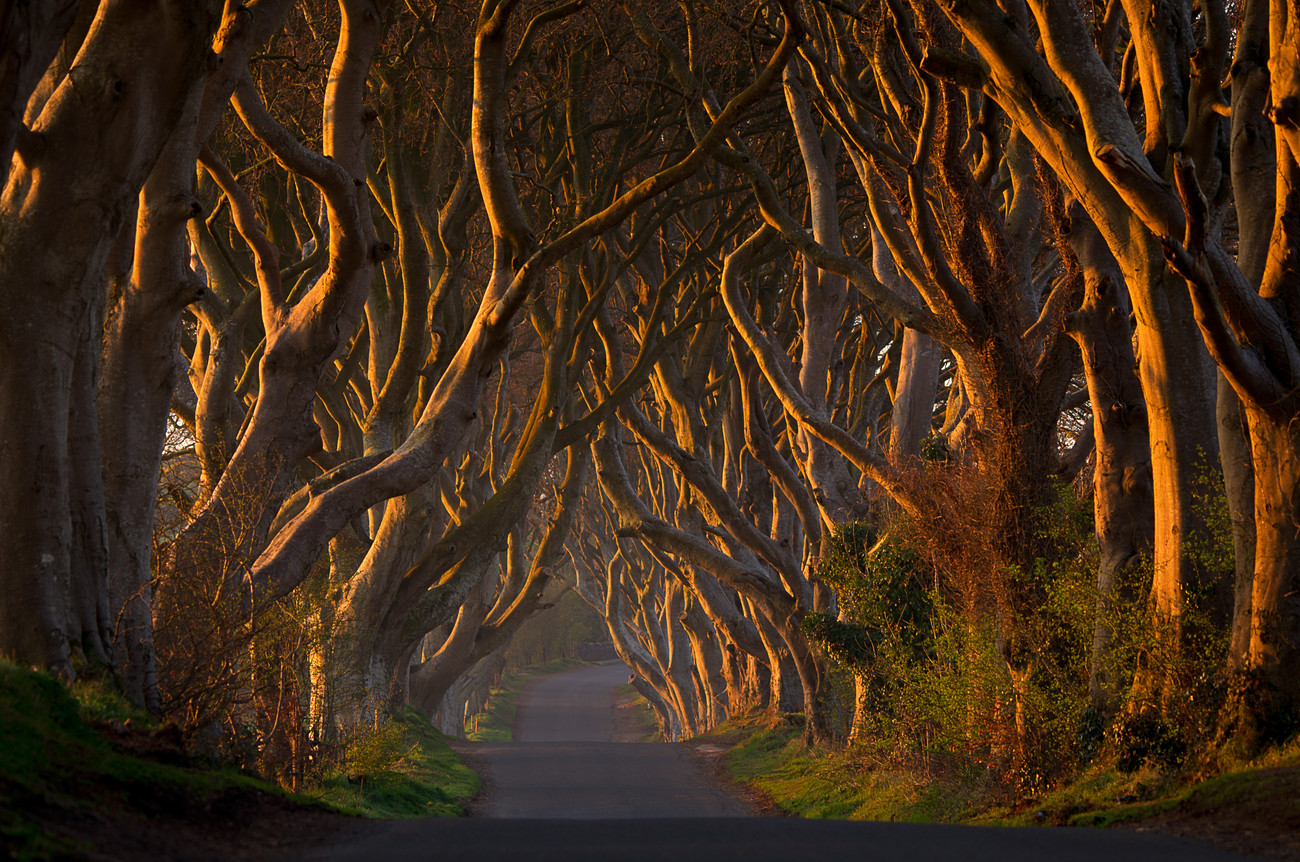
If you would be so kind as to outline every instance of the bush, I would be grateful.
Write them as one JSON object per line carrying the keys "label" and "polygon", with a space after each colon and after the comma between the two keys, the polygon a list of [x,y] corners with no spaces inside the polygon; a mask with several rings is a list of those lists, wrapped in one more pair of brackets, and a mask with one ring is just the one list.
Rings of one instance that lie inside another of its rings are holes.
{"label": "bush", "polygon": [[[855,736],[881,755],[934,766],[967,764],[991,767],[1023,789],[1040,786],[1081,759],[1078,741],[1085,720],[1089,656],[1096,610],[1095,564],[1087,550],[1092,525],[1087,505],[1070,488],[1059,488],[1035,520],[1040,533],[1034,546],[1053,549],[1052,559],[1038,558],[1026,565],[1004,565],[996,572],[939,571],[931,561],[954,558],[952,553],[922,550],[929,535],[899,516],[882,538],[862,524],[847,525],[832,536],[817,574],[840,598],[839,615],[811,614],[804,621],[804,630],[835,664],[853,671],[861,688]],[[977,547],[966,560],[966,565],[990,564],[997,556]]]}

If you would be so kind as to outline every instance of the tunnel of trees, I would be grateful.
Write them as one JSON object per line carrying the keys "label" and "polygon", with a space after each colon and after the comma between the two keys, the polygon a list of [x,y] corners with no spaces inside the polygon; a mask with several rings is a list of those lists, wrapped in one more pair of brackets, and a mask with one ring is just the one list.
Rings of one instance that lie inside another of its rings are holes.
{"label": "tunnel of trees", "polygon": [[1107,744],[1122,752],[1271,744],[1300,730],[1300,13],[1287,0],[698,0],[592,3],[581,0],[251,0],[5,0],[0,18],[0,656],[65,677],[107,673],[141,706],[276,773],[408,704],[457,734],[519,627],[563,584],[595,609],[670,737],[688,736],[748,713],[798,723],[810,744],[881,744],[900,758],[936,750],[1010,774],[1069,771]]}

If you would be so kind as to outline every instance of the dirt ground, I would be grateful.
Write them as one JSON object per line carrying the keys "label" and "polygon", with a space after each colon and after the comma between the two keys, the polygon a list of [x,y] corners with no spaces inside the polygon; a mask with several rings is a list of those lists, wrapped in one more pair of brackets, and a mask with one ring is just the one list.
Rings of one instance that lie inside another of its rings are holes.
{"label": "dirt ground", "polygon": [[1230,817],[1211,820],[1175,815],[1143,824],[1137,831],[1150,830],[1160,831],[1186,838],[1201,841],[1241,855],[1280,862],[1300,862],[1300,834],[1293,827],[1287,827],[1276,822]]}
{"label": "dirt ground", "polygon": [[1243,855],[1284,862],[1300,862],[1300,768],[1290,767],[1261,771],[1257,776],[1267,792],[1250,793],[1219,803],[1184,804],[1153,820],[1147,821],[1137,828],[1157,830],[1203,841]]}

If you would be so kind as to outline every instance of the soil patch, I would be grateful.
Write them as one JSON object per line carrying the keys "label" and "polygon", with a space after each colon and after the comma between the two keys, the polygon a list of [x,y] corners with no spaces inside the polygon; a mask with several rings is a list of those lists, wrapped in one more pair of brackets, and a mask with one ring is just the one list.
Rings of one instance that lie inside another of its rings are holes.
{"label": "soil patch", "polygon": [[710,741],[693,742],[688,741],[683,743],[692,754],[709,786],[745,803],[760,817],[786,817],[791,816],[776,803],[772,797],[751,785],[739,783],[730,778],[726,766],[725,754],[730,749]]}
{"label": "soil patch", "polygon": [[1202,841],[1239,854],[1283,862],[1300,862],[1300,767],[1283,767],[1255,771],[1209,783],[1170,810],[1132,827],[1144,830],[1151,829]]}
{"label": "soil patch", "polygon": [[614,712],[613,720],[614,728],[611,742],[632,743],[654,741],[657,732],[656,723],[652,712],[636,692],[628,686],[616,690],[612,707]]}

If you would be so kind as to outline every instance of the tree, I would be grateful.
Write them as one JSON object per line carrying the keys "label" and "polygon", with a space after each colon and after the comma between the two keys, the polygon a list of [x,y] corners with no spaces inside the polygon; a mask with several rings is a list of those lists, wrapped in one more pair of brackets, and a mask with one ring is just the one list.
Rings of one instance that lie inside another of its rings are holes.
{"label": "tree", "polygon": [[[1294,702],[1295,612],[1281,598],[1295,573],[1295,439],[1286,428],[1294,425],[1295,330],[1287,323],[1296,283],[1287,262],[1294,257],[1294,120],[1288,107],[1295,98],[1295,19],[1286,3],[1246,3],[1236,28],[1225,4],[1176,4],[1163,16],[1143,2],[1109,4],[1106,17],[1091,28],[1077,7],[1032,1],[1011,17],[987,3],[945,9],[988,71],[976,85],[1001,107],[1088,212],[1122,269],[1137,312],[1140,374],[1150,419],[1156,529],[1154,598],[1160,615],[1177,619],[1185,591],[1196,583],[1185,548],[1196,446],[1212,452],[1212,441],[1199,431],[1211,414],[1207,382],[1188,335],[1194,324],[1246,412],[1254,471],[1255,565],[1249,608],[1241,590],[1235,614],[1251,616],[1249,645],[1238,637],[1233,663],[1262,684],[1246,697],[1267,705],[1241,711],[1241,715],[1284,714]],[[1236,255],[1229,250],[1227,213],[1235,208],[1240,238]],[[1123,23],[1130,34],[1127,45],[1116,39]],[[1258,731],[1249,718],[1242,726],[1248,738]],[[1232,99],[1220,87],[1229,71]]]}
{"label": "tree", "polygon": [[[890,622],[915,663],[938,675],[986,660],[993,681],[963,687],[968,752],[1010,767],[1042,756],[1041,723],[1074,720],[1087,702],[1101,718],[1176,706],[1180,661],[1129,666],[1114,608],[1141,601],[1132,583],[1150,562],[1150,655],[1178,655],[1204,634],[1229,636],[1231,688],[1220,730],[1251,744],[1283,734],[1296,705],[1297,373],[1296,228],[1300,27],[1287,3],[1148,3],[969,2],[626,4],[596,13],[578,1],[504,0],[430,5],[341,0],[336,8],[264,0],[245,6],[103,3],[4,7],[0,77],[0,465],[0,533],[13,551],[0,574],[0,653],[68,675],[82,658],[110,661],[131,696],[201,724],[220,712],[243,723],[312,691],[304,720],[321,734],[410,701],[453,728],[507,641],[570,561],[576,590],[603,613],[612,637],[672,735],[690,735],[757,705],[771,717],[802,712],[807,740],[824,742],[849,728],[829,679],[845,655],[857,686],[856,738],[881,702],[881,674],[840,647],[884,630],[845,568],[845,535],[880,540],[849,555],[868,577],[903,545],[915,546],[929,612]],[[1211,534],[1201,498],[1222,483],[1235,520],[1235,573],[1198,551]],[[1057,576],[1096,567],[1096,603],[1054,636]],[[1060,535],[1060,500],[1091,493],[1095,546]],[[185,523],[156,530],[159,485],[194,484],[167,499]],[[1068,665],[1072,700],[1045,706],[1041,694]],[[266,694],[267,661],[291,684]],[[193,447],[163,442],[183,422]]]}
{"label": "tree", "polygon": [[[74,654],[107,659],[112,625],[108,603],[106,513],[95,397],[107,269],[117,243],[131,241],[137,195],[203,79],[221,11],[219,3],[148,3],[104,2],[86,34],[71,30],[68,11],[4,34],[27,39],[33,50],[19,66],[20,84],[7,93],[6,117],[35,115],[4,152],[7,174],[0,204],[0,291],[4,322],[0,345],[0,447],[7,490],[0,504],[0,531],[8,548],[0,610],[0,653],[71,677]],[[28,105],[32,78],[43,59],[48,61],[61,30],[84,38],[76,57],[42,105]],[[155,49],[140,57],[137,47],[147,41]],[[15,126],[9,121],[5,137],[12,142]],[[192,300],[180,291],[172,302]]]}

